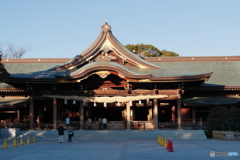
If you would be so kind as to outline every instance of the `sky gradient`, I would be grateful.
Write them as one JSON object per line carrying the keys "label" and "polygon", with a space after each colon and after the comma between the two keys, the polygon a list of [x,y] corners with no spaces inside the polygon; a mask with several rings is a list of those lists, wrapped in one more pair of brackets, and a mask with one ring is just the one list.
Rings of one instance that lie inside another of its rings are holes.
{"label": "sky gradient", "polygon": [[240,0],[164,0],[120,0],[122,1],[106,0],[99,1],[97,0],[43,0],[39,1],[27,0],[0,0],[0,7],[1,24],[0,37],[0,43],[13,43],[18,46],[31,45],[31,50],[26,53],[22,58],[71,58],[87,49],[94,41],[98,37],[105,18],[112,27],[112,31],[114,35],[123,45],[143,43],[144,44],[151,44],[161,50],[173,51],[183,56],[229,56],[240,55]]}

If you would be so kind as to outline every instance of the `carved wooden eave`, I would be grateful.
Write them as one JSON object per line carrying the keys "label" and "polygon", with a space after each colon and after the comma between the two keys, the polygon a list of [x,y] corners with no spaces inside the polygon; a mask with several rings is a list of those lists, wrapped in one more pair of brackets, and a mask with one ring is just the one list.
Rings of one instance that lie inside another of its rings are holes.
{"label": "carved wooden eave", "polygon": [[188,76],[174,77],[153,77],[149,78],[149,80],[154,81],[189,81],[187,80],[194,81],[207,81],[213,73],[214,72],[210,72],[210,73],[196,75],[192,76]]}
{"label": "carved wooden eave", "polygon": [[191,82],[204,81],[208,81],[209,77],[211,76],[213,72],[210,73],[197,75],[192,76],[188,76],[174,77],[151,77],[148,79],[144,79],[137,81],[128,81],[130,82],[147,83],[163,83],[180,82]]}
{"label": "carved wooden eave", "polygon": [[68,61],[64,63],[60,66],[56,67],[55,70],[68,69],[72,69],[77,67],[78,66],[86,63],[95,61],[100,52],[104,52],[107,59],[108,55],[109,50],[110,51],[114,51],[121,60],[129,63],[135,66],[140,68],[144,68],[161,69],[161,67],[144,60],[128,50],[116,39],[112,33],[110,24],[105,23],[102,27],[100,34],[93,44],[82,53],[76,56]]}
{"label": "carved wooden eave", "polygon": [[140,81],[135,81],[129,80],[128,82],[143,83],[172,83],[187,82],[196,82],[201,81],[201,82],[209,80],[206,78],[201,78],[199,79],[177,79],[173,80],[175,79],[169,80],[171,79],[167,80],[163,80],[153,81],[148,79],[138,80]]}
{"label": "carved wooden eave", "polygon": [[[93,73],[97,74],[101,77],[100,73],[100,72],[105,73],[114,74],[120,77],[121,78],[125,78],[136,79],[141,80],[139,79],[144,79],[152,77],[152,75],[150,74],[142,74],[132,71],[117,63],[111,62],[106,62],[98,61],[100,62],[96,62],[90,63],[75,71],[70,73],[70,75],[65,77],[65,79],[80,79],[84,77]],[[101,78],[104,78],[106,77],[103,75],[104,77]],[[60,75],[59,77],[61,77]]]}

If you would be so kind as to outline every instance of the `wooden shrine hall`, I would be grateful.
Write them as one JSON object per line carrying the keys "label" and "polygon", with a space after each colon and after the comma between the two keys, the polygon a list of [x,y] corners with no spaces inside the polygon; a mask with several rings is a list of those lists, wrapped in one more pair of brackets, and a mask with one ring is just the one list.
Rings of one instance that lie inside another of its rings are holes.
{"label": "wooden shrine hall", "polygon": [[209,112],[212,107],[231,106],[239,106],[240,99],[239,95],[240,84],[239,80],[240,74],[240,56],[210,57],[145,57],[140,54],[134,53],[125,48],[117,39],[112,32],[111,26],[106,22],[101,28],[100,34],[90,47],[80,54],[71,59],[63,58],[38,58],[0,59],[0,120],[3,127],[15,126],[24,129],[56,129],[60,123],[65,125],[65,118],[70,116],[71,122],[75,129],[86,129],[85,123],[88,118],[93,120],[92,129],[98,129],[97,121],[99,117],[108,119],[108,123],[107,129],[113,130],[124,129],[166,129],[170,128],[189,129],[196,129],[204,127]]}

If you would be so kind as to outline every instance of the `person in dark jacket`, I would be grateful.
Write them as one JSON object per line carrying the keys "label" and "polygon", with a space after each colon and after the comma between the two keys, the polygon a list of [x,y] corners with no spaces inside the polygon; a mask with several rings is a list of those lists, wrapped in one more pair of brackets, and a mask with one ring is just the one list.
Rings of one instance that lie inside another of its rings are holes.
{"label": "person in dark jacket", "polygon": [[59,141],[59,143],[63,143],[63,139],[64,131],[65,130],[61,124],[58,129]]}
{"label": "person in dark jacket", "polygon": [[68,134],[68,142],[72,142],[72,138],[74,134],[73,129],[73,127],[72,126],[68,126],[67,128]]}

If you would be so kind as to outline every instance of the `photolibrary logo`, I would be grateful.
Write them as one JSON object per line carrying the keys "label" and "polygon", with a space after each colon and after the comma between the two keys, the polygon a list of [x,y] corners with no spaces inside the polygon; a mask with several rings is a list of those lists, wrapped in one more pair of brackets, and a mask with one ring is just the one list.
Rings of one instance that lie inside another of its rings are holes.
{"label": "photolibrary logo", "polygon": [[214,157],[215,156],[215,152],[213,151],[211,151],[210,154],[211,157]]}
{"label": "photolibrary logo", "polygon": [[211,157],[218,156],[238,156],[238,152],[217,152],[211,151],[210,154]]}

